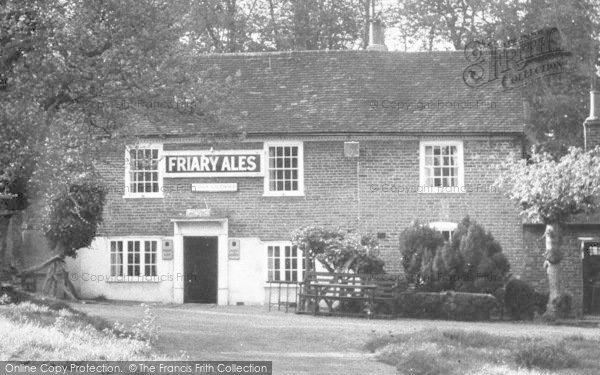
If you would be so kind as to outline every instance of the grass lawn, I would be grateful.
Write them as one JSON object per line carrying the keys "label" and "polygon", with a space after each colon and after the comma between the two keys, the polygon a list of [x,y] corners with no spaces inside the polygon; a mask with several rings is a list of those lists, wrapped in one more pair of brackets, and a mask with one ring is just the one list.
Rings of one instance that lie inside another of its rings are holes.
{"label": "grass lawn", "polygon": [[576,335],[552,339],[495,335],[482,332],[453,329],[442,330],[430,329],[411,333],[382,336],[371,339],[366,345],[366,349],[376,354],[376,358],[381,362],[395,366],[400,374],[421,375],[448,375],[477,374],[496,375],[587,374],[600,374],[600,340]]}
{"label": "grass lawn", "polygon": [[151,317],[140,310],[141,323],[126,330],[125,326],[112,324],[102,318],[89,316],[73,309],[64,303],[52,301],[38,301],[34,303],[29,302],[0,306],[0,360],[115,360],[155,360],[168,358],[158,354],[152,349],[151,342],[154,335]]}

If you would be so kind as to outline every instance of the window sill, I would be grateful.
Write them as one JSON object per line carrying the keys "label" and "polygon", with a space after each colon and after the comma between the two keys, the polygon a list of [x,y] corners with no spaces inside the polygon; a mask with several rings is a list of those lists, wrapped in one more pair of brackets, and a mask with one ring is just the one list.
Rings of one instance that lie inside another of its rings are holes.
{"label": "window sill", "polygon": [[146,198],[164,198],[164,194],[160,193],[156,194],[127,194],[123,195],[123,198],[126,199],[135,198],[133,199]]}
{"label": "window sill", "polygon": [[[293,288],[297,288],[299,283],[303,282],[302,281],[290,282],[282,282],[282,284],[279,284],[280,281],[274,281],[272,282],[274,283],[270,284],[268,282],[264,284],[264,288],[266,289],[271,288],[279,288],[279,285],[280,285],[282,289],[284,289],[288,286],[291,290]],[[296,283],[298,283],[297,284],[293,284]]]}
{"label": "window sill", "polygon": [[304,197],[305,195],[303,191],[298,191],[300,192],[265,192],[263,193],[263,197]]}
{"label": "window sill", "polygon": [[108,283],[156,283],[160,282],[159,276],[112,276],[105,281]]}
{"label": "window sill", "polygon": [[423,186],[419,188],[418,193],[421,194],[464,194],[467,192],[465,188],[466,187],[431,187]]}

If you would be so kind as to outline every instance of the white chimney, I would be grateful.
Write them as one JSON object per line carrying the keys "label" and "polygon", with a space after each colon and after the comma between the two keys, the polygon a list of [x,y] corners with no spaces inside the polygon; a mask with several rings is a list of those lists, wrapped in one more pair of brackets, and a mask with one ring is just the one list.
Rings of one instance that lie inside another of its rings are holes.
{"label": "white chimney", "polygon": [[590,92],[590,112],[589,117],[585,119],[583,126],[584,126],[584,145],[586,150],[594,147],[600,145],[600,118],[598,117],[600,114],[600,92],[596,89],[592,89]]}
{"label": "white chimney", "polygon": [[381,51],[388,51],[387,47],[385,44],[385,27],[381,20],[373,18],[370,22],[369,27],[369,43],[366,50]]}

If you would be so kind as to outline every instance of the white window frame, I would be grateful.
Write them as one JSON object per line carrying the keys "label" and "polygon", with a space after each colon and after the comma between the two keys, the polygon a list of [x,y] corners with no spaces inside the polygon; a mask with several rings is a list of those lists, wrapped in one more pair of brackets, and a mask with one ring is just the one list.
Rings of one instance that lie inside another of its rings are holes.
{"label": "white window frame", "polygon": [[[164,198],[163,190],[164,172],[164,162],[163,147],[162,143],[138,143],[138,144],[126,146],[125,153],[125,170],[124,187],[125,189],[123,197],[126,198]],[[131,188],[130,183],[131,183],[130,162],[130,149],[158,149],[158,192],[143,193],[131,192]]]}
{"label": "white window frame", "polygon": [[[270,241],[268,242],[264,242],[265,253],[266,257],[266,266],[267,274],[266,280],[269,281],[269,255],[268,251],[269,247],[273,247],[278,246],[280,247],[280,257],[279,255],[280,263],[279,269],[280,275],[280,280],[273,279],[272,281],[287,281],[292,282],[292,280],[286,280],[285,273],[286,269],[285,264],[285,246],[295,247],[290,241]],[[296,257],[298,266],[297,270],[297,278],[296,282],[301,282],[304,277],[304,268],[303,270],[304,255],[302,251],[298,247]]]}
{"label": "white window frame", "polygon": [[456,231],[458,224],[459,223],[450,222],[446,222],[441,221],[437,222],[432,222],[427,225],[432,229],[441,233],[442,232],[450,232],[450,236],[449,240],[453,240],[452,239],[453,234],[452,233]]}
{"label": "white window frame", "polygon": [[[108,256],[108,273],[107,282],[156,282],[160,281],[159,270],[160,272],[160,257],[162,253],[162,239],[159,237],[117,237],[107,238],[106,244]],[[128,268],[129,264],[128,259],[128,241],[140,241],[140,276],[128,275]],[[144,241],[156,241],[156,275],[145,276],[145,265],[146,267],[145,257],[146,251],[142,248]],[[121,264],[123,268],[123,276],[112,276],[111,243],[116,241],[121,241],[123,244],[123,259]]]}
{"label": "white window frame", "polygon": [[[304,196],[304,164],[303,141],[273,141],[273,142],[264,142],[264,163],[265,169],[264,184],[264,191],[263,196],[271,196],[275,197],[288,196]],[[279,147],[287,147],[294,146],[298,147],[298,191],[271,191],[270,186],[269,152],[269,147]]]}
{"label": "white window frame", "polygon": [[[420,158],[420,169],[419,173],[420,177],[420,185],[418,191],[424,193],[440,193],[445,194],[450,193],[465,193],[466,191],[464,183],[464,156],[463,141],[457,140],[430,140],[426,141],[421,141],[420,144],[419,154]],[[458,187],[434,187],[427,186],[427,181],[425,173],[425,146],[455,146],[457,150],[458,166]]]}

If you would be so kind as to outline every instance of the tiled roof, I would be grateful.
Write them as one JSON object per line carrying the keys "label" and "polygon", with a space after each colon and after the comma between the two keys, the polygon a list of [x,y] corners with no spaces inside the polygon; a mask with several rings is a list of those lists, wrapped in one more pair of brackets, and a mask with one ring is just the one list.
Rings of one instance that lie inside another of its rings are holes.
{"label": "tiled roof", "polygon": [[[345,133],[349,132],[388,133],[523,133],[523,104],[518,91],[504,91],[498,81],[476,88],[468,87],[463,81],[463,71],[468,64],[462,52],[404,53],[400,52],[352,51],[303,51],[289,52],[238,54],[211,54],[200,57],[207,67],[217,65],[225,75],[231,75],[239,84],[237,92],[240,112],[245,114],[245,131],[250,134],[281,133]],[[167,132],[172,134],[195,133],[200,125],[171,124]]]}

